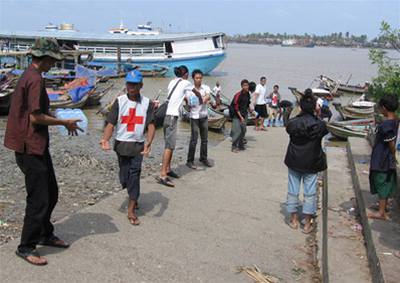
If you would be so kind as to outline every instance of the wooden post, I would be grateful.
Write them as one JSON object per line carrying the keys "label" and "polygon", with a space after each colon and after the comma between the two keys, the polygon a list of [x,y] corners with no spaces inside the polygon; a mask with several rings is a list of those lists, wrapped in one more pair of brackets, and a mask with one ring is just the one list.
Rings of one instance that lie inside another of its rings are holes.
{"label": "wooden post", "polygon": [[117,47],[117,67],[118,73],[121,73],[121,48],[119,47]]}

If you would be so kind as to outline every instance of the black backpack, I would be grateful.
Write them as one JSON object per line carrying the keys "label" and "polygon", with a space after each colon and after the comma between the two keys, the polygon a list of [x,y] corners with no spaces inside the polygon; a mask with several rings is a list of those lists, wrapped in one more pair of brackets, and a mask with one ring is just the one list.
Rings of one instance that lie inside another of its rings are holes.
{"label": "black backpack", "polygon": [[234,118],[237,115],[235,110],[234,107],[234,102],[236,95],[235,95],[232,100],[229,106],[228,105],[229,113],[230,118]]}

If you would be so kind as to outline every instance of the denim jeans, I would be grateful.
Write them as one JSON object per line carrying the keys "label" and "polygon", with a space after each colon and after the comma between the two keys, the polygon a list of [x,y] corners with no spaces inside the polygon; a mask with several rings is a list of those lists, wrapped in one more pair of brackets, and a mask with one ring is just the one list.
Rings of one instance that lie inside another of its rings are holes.
{"label": "denim jeans", "polygon": [[303,196],[304,200],[303,205],[303,214],[312,215],[316,214],[316,202],[317,180],[318,173],[312,174],[307,174],[296,171],[289,168],[288,179],[287,209],[288,213],[295,213],[300,205],[299,196],[300,191],[301,183],[303,183]]}

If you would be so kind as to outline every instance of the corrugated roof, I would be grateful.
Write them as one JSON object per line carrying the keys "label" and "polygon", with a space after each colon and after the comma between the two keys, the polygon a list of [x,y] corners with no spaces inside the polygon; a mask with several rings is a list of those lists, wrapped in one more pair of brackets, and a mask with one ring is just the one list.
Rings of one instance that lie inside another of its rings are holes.
{"label": "corrugated roof", "polygon": [[0,31],[0,38],[15,38],[30,39],[38,37],[54,37],[61,40],[75,40],[83,42],[85,41],[96,42],[105,42],[109,41],[118,42],[150,42],[169,41],[193,39],[197,38],[215,36],[221,35],[225,34],[221,32],[199,33],[161,33],[158,35],[137,35],[119,34],[103,33],[99,34],[93,33],[88,33],[77,31],[4,31]]}

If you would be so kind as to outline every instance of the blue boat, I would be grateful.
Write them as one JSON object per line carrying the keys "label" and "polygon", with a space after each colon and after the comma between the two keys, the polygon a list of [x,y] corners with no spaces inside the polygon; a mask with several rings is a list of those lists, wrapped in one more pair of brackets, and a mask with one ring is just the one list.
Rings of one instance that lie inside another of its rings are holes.
{"label": "blue boat", "polygon": [[90,64],[97,66],[116,69],[123,67],[124,64],[133,64],[147,70],[152,70],[153,66],[168,68],[167,76],[172,76],[174,67],[181,65],[186,65],[190,70],[199,69],[207,74],[216,68],[226,57],[226,51],[225,34],[221,32],[207,33],[164,33],[158,30],[154,30],[146,26],[146,30],[130,31],[125,28],[112,29],[109,33],[99,34],[86,33],[74,30],[72,25],[65,25],[57,29],[47,29],[42,31],[22,32],[18,32],[0,31],[0,39],[8,44],[7,48],[10,50],[28,50],[32,45],[36,37],[52,37],[56,38],[62,46],[81,51],[88,51],[93,53],[93,58]]}

